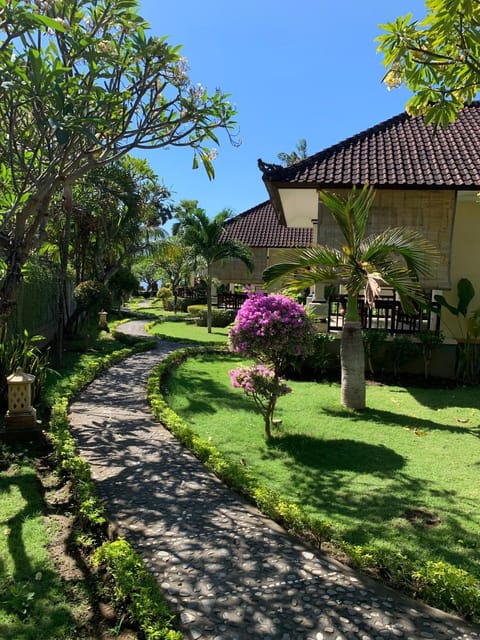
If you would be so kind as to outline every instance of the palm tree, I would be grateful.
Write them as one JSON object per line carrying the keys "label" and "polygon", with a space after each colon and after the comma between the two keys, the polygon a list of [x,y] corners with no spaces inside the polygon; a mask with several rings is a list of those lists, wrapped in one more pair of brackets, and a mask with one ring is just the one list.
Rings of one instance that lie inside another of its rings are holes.
{"label": "palm tree", "polygon": [[283,167],[288,167],[307,158],[307,143],[306,139],[302,138],[298,142],[295,150],[290,153],[281,152],[276,156],[281,160]]}
{"label": "palm tree", "polygon": [[320,192],[319,197],[329,210],[340,230],[345,242],[341,249],[324,246],[317,246],[298,252],[284,254],[285,262],[268,267],[264,272],[264,281],[269,285],[279,281],[285,286],[300,291],[317,283],[343,284],[347,293],[347,304],[341,339],[341,401],[343,406],[358,410],[365,408],[365,367],[358,299],[363,289],[366,303],[372,307],[382,285],[393,287],[399,296],[403,310],[407,313],[415,312],[414,302],[423,300],[423,296],[418,277],[431,273],[431,266],[436,254],[434,247],[416,232],[405,228],[388,228],[380,234],[366,236],[367,220],[375,195],[373,188],[366,186],[357,193],[355,186],[346,198],[334,193]]}
{"label": "palm tree", "polygon": [[212,265],[218,261],[230,258],[236,258],[240,260],[251,270],[253,269],[253,257],[250,250],[240,242],[221,239],[224,224],[231,215],[231,211],[227,209],[222,210],[213,219],[209,219],[205,211],[197,206],[197,201],[183,201],[178,209],[179,227],[177,232],[181,234],[184,243],[192,248],[195,256],[200,257],[205,261],[207,272],[207,331],[211,334],[212,318]]}

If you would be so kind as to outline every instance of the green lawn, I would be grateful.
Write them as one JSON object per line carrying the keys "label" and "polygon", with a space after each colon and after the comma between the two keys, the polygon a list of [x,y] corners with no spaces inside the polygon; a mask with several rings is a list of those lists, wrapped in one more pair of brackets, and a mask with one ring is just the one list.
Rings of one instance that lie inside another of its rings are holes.
{"label": "green lawn", "polygon": [[168,385],[168,403],[202,438],[211,442],[232,461],[243,461],[260,481],[301,505],[310,513],[334,522],[344,539],[354,544],[382,546],[400,550],[419,560],[443,560],[465,569],[480,579],[480,514],[478,508],[478,482],[480,467],[480,410],[478,406],[478,388],[462,388],[450,390],[371,386],[367,390],[368,409],[363,414],[355,414],[341,408],[339,385],[291,382],[293,392],[279,400],[276,417],[282,419],[282,425],[272,442],[265,442],[262,418],[241,390],[231,388],[227,371],[241,363],[238,358],[203,355],[188,360],[172,373]]}
{"label": "green lawn", "polygon": [[204,343],[226,343],[228,334],[228,328],[212,328],[212,332],[209,334],[206,327],[199,327],[194,324],[188,323],[183,319],[179,321],[174,319],[172,321],[171,316],[158,323],[153,323],[149,325],[149,332],[154,336],[169,338],[181,341],[206,344]]}
{"label": "green lawn", "polygon": [[44,506],[33,463],[27,456],[15,457],[10,449],[3,447],[0,453],[0,461],[2,468],[0,472],[0,637],[20,640],[33,640],[37,638],[65,639],[74,637],[72,613],[72,605],[67,602],[65,589],[54,569],[48,550],[48,533],[43,516]]}

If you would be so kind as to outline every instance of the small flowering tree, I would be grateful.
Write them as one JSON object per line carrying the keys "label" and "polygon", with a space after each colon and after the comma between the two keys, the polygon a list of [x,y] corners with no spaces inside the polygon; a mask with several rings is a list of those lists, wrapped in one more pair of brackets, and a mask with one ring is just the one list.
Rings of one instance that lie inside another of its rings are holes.
{"label": "small flowering tree", "polygon": [[313,344],[315,330],[302,305],[283,295],[266,295],[262,293],[250,295],[239,310],[234,324],[229,333],[229,348],[236,353],[258,360],[260,364],[229,371],[233,388],[242,388],[247,396],[252,398],[264,417],[266,437],[271,437],[271,430],[276,403],[279,397],[291,391],[280,376],[285,366],[292,358],[296,358],[308,353]]}
{"label": "small flowering tree", "polygon": [[271,365],[276,375],[280,375],[289,361],[293,358],[297,358],[309,352],[312,348],[315,332],[311,321],[306,314],[304,307],[287,296],[276,294],[266,295],[262,293],[258,293],[249,296],[238,312],[235,322],[229,333],[229,346],[232,351],[259,360],[261,363]]}
{"label": "small flowering tree", "polygon": [[273,423],[273,416],[277,400],[281,396],[291,392],[291,388],[287,386],[283,379],[275,375],[274,371],[262,365],[258,364],[248,367],[241,367],[229,372],[232,385],[235,388],[242,388],[247,396],[253,399],[264,419],[266,437],[271,438],[271,430]]}

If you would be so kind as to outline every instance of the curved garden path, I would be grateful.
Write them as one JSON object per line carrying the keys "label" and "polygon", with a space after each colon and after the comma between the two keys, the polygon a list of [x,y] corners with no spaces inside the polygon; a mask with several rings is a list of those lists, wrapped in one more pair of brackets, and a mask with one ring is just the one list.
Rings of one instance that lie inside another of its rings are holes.
{"label": "curved garden path", "polygon": [[[178,348],[179,344],[159,341],[156,350],[135,355],[109,369],[80,394],[71,406],[71,424],[80,454],[89,461],[95,481],[111,522],[142,556],[149,569],[157,579],[171,607],[177,611],[185,637],[197,640],[389,640],[398,639],[471,640],[480,639],[480,628],[409,599],[378,584],[291,538],[278,526],[229,490],[193,456],[179,444],[165,428],[153,419],[146,400],[146,382],[150,371],[165,355]],[[143,321],[133,321],[121,326],[121,331],[135,335],[145,335]]]}

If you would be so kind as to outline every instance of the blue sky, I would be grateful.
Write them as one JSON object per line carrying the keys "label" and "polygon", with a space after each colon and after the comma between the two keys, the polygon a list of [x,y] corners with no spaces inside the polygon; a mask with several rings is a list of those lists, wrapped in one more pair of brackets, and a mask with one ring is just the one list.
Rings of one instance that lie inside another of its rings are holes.
{"label": "blue sky", "polygon": [[189,62],[191,79],[213,91],[217,86],[229,94],[238,111],[239,135],[243,143],[237,148],[231,146],[226,136],[220,135],[221,143],[215,165],[216,178],[211,182],[202,168],[192,170],[192,152],[188,149],[159,150],[141,154],[172,191],[175,201],[194,198],[211,217],[227,206],[238,214],[268,198],[256,161],[278,162],[277,153],[293,151],[300,137],[307,140],[307,151],[310,155],[402,112],[409,94],[403,87],[389,92],[381,82],[385,70],[373,39],[381,33],[378,25],[409,13],[420,19],[425,15],[424,0],[300,0],[237,0],[231,3],[220,0],[181,0],[166,2],[159,0],[140,0],[140,13],[152,26],[152,35],[167,36],[170,44],[183,44],[182,52]]}

